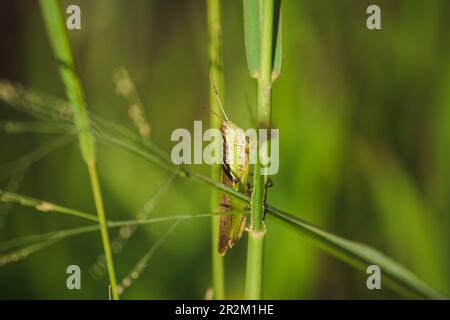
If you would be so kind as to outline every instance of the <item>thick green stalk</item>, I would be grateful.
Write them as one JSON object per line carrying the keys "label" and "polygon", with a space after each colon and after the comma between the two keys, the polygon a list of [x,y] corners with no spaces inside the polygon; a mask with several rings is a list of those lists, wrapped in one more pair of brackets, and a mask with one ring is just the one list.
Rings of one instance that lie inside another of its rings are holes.
{"label": "thick green stalk", "polygon": [[[248,244],[245,297],[248,299],[261,299],[262,295],[262,279],[263,255],[265,228],[263,217],[265,209],[265,196],[267,180],[267,176],[261,173],[262,168],[260,158],[261,148],[266,148],[265,154],[270,154],[270,139],[265,143],[258,142],[258,150],[257,163],[254,169],[253,191],[251,199],[252,210]],[[269,129],[271,121],[271,95],[272,81],[271,77],[272,71],[272,55],[274,4],[274,0],[265,0],[261,2],[262,10],[260,48],[260,60],[258,82],[258,105],[257,109],[258,129]]]}
{"label": "thick green stalk", "polygon": [[79,140],[82,156],[88,168],[92,191],[97,211],[110,283],[113,289],[112,291],[113,299],[117,300],[119,297],[116,289],[117,285],[109,238],[100,186],[96,166],[95,145],[93,137],[90,130],[90,125],[83,94],[82,88],[76,73],[67,33],[59,2],[58,0],[40,0],[40,4],[47,32],[58,66],[59,71],[65,87],[66,94],[70,102],[73,111],[75,122],[78,132]]}
{"label": "thick green stalk", "polygon": [[[208,39],[209,70],[212,81],[210,81],[210,105],[213,112],[217,114],[221,114],[219,103],[215,95],[214,83],[217,89],[219,97],[223,102],[223,77],[222,46],[221,15],[221,0],[207,0]],[[218,243],[219,225],[220,217],[214,215],[211,219],[212,247],[211,249],[212,259],[212,275],[214,295],[214,299],[225,299],[224,271],[224,260],[217,250]],[[213,213],[220,210],[220,193],[216,190],[212,190],[210,208]],[[211,176],[214,181],[220,181],[221,172],[221,168],[220,164],[212,164]],[[211,128],[219,128],[221,124],[220,119],[211,112],[210,121]]]}

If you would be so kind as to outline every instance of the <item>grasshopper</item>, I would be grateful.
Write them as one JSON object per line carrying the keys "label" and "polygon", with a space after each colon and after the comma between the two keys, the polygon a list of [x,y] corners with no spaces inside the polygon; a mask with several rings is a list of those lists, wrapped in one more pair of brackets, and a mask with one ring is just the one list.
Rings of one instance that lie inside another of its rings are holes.
{"label": "grasshopper", "polygon": [[[239,128],[230,121],[223,121],[220,129],[222,134],[223,142],[223,159],[221,179],[223,184],[228,186],[237,191],[247,194],[249,194],[251,189],[248,182],[249,170],[249,140],[248,136],[236,134]],[[240,239],[245,228],[246,220],[245,214],[239,215],[229,214],[220,216],[219,238],[218,245],[218,251],[222,256],[226,253],[228,249],[232,247],[236,241]],[[243,211],[247,209],[241,204],[235,202],[228,196],[224,193],[220,194],[220,209],[222,212],[233,211]],[[230,156],[232,152],[234,155],[230,160]]]}
{"label": "grasshopper", "polygon": [[[220,129],[223,141],[222,151],[223,156],[221,177],[221,181],[224,185],[228,186],[237,191],[247,194],[251,194],[251,187],[249,183],[249,175],[250,171],[249,158],[249,137],[244,134],[244,131],[228,119],[221,102],[212,78],[211,79],[215,93],[224,117]],[[228,249],[232,248],[236,241],[240,239],[245,229],[246,222],[246,218],[245,214],[240,215],[232,214],[223,214],[220,219],[218,246],[217,251],[224,256]],[[220,194],[220,212],[239,211],[244,211],[248,209],[243,205],[235,201],[224,193]]]}

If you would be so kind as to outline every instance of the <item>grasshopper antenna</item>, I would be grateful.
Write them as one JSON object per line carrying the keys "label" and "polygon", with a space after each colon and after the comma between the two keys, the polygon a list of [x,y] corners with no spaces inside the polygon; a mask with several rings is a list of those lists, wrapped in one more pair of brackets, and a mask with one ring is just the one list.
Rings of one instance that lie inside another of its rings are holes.
{"label": "grasshopper antenna", "polygon": [[223,116],[219,114],[214,111],[209,107],[204,107],[203,109],[207,110],[209,112],[220,119],[224,121],[227,121]]}
{"label": "grasshopper antenna", "polygon": [[222,120],[224,120],[228,121],[228,120],[224,118],[219,114],[213,111],[214,110],[209,110],[211,113]]}
{"label": "grasshopper antenna", "polygon": [[222,112],[227,122],[229,120],[225,112],[219,96],[218,93],[218,92],[213,79],[211,73],[210,75],[210,79],[213,86],[214,92],[217,99]]}

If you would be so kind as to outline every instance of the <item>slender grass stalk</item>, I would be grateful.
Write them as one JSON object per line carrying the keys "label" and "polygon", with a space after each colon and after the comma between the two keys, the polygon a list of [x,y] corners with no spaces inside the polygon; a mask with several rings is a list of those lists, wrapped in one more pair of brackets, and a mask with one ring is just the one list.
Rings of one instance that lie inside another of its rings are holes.
{"label": "slender grass stalk", "polygon": [[108,232],[102,196],[96,167],[95,144],[90,128],[89,118],[86,109],[82,88],[76,73],[67,33],[64,22],[59,3],[57,0],[40,0],[40,4],[48,36],[58,64],[58,68],[66,90],[66,94],[71,104],[74,116],[76,126],[79,130],[78,134],[82,156],[88,168],[92,191],[99,220],[101,234],[106,260],[113,299],[118,300],[119,296],[116,289],[117,285]]}
{"label": "slender grass stalk", "polygon": [[[19,188],[24,178],[26,171],[27,170],[23,170],[21,171],[13,174],[12,176],[7,183],[6,188],[12,192],[16,192]],[[6,219],[10,212],[12,207],[12,203],[0,203],[0,233],[1,233],[5,224]]]}
{"label": "slender grass stalk", "polygon": [[26,258],[35,252],[43,250],[51,245],[56,243],[60,239],[48,239],[42,241],[23,246],[18,249],[8,253],[0,256],[0,267],[5,266],[13,262],[17,262]]}
{"label": "slender grass stalk", "polygon": [[91,221],[98,222],[98,218],[96,216],[82,212],[81,211],[68,208],[46,201],[40,200],[10,192],[5,191],[0,188],[0,202],[9,203],[16,203],[20,204],[24,206],[32,207],[41,212],[51,212],[69,215],[76,216]]}
{"label": "slender grass stalk", "polygon": [[[251,203],[252,207],[251,221],[248,242],[245,297],[248,299],[261,299],[262,293],[262,277],[264,238],[266,230],[263,219],[265,208],[265,198],[267,179],[267,175],[261,173],[262,168],[260,159],[261,148],[266,148],[265,154],[270,154],[270,138],[266,143],[262,144],[258,141],[258,151],[257,162],[254,168],[253,190]],[[274,0],[266,0],[261,2],[262,7],[260,45],[260,58],[258,82],[257,118],[259,129],[270,129],[271,117],[272,61],[272,51],[274,16]]]}
{"label": "slender grass stalk", "polygon": [[[215,95],[214,83],[215,84],[220,98],[223,102],[223,73],[222,50],[221,8],[221,0],[207,0],[208,39],[209,70],[211,78],[214,82],[209,81],[210,85],[210,105],[213,112],[217,114],[221,114],[220,106]],[[211,248],[212,260],[212,275],[214,299],[225,299],[224,263],[224,258],[217,251],[218,242],[219,226],[220,217],[214,216],[211,220],[211,230],[212,244]],[[213,189],[211,195],[211,200],[210,207],[212,212],[220,210],[220,191]],[[211,178],[216,181],[220,181],[221,172],[221,168],[220,164],[213,164],[211,170]],[[221,124],[218,117],[211,113],[210,122],[211,128],[219,128]]]}
{"label": "slender grass stalk", "polygon": [[68,132],[68,126],[63,124],[60,125],[56,124],[50,124],[41,122],[33,121],[35,122],[30,121],[24,122],[26,121],[0,121],[0,131],[3,131],[8,134],[38,133],[47,134],[59,134],[63,133]]}
{"label": "slender grass stalk", "polygon": [[20,172],[26,169],[52,152],[66,145],[73,140],[71,135],[62,135],[45,142],[38,146],[33,150],[13,161],[0,166],[0,180]]}
{"label": "slender grass stalk", "polygon": [[128,112],[130,119],[144,141],[149,141],[151,132],[151,127],[147,120],[145,109],[141,100],[138,94],[134,83],[130,77],[127,71],[124,67],[118,67],[114,72],[113,79],[115,83],[116,87],[116,93],[126,99],[128,103]]}
{"label": "slender grass stalk", "polygon": [[130,287],[134,281],[136,281],[147,267],[151,259],[154,255],[165,242],[175,229],[182,220],[178,218],[171,226],[152,246],[141,258],[127,275],[125,278],[123,278],[118,288],[119,294],[122,295],[126,289]]}

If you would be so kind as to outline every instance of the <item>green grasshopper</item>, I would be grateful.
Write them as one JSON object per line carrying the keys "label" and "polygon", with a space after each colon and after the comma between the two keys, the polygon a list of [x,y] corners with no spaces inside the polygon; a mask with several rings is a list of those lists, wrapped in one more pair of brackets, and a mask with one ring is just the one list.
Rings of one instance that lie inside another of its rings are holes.
{"label": "green grasshopper", "polygon": [[[249,170],[249,140],[247,136],[243,135],[241,136],[237,134],[238,127],[228,120],[223,122],[220,129],[223,137],[223,158],[221,182],[235,190],[246,194],[250,194],[250,187],[248,182]],[[232,248],[235,242],[240,239],[245,228],[246,220],[245,214],[240,215],[232,214],[220,216],[220,222],[218,248],[218,252],[223,256],[229,248]],[[247,209],[241,204],[236,202],[223,192],[220,197],[220,208],[222,212],[233,211],[243,211]],[[234,156],[230,157],[232,152]]]}
{"label": "green grasshopper", "polygon": [[[244,134],[244,131],[228,119],[222,105],[213,81],[211,79],[217,99],[225,119],[223,119],[220,129],[223,140],[223,152],[221,180],[224,185],[228,186],[237,191],[247,194],[251,194],[251,187],[249,183],[249,174],[250,170],[249,159],[249,137]],[[245,214],[225,214],[220,217],[218,248],[219,254],[224,255],[241,237],[245,228],[246,222],[246,218]],[[224,212],[237,211],[244,211],[248,209],[243,205],[235,201],[225,193],[221,193],[220,198],[220,211]]]}

